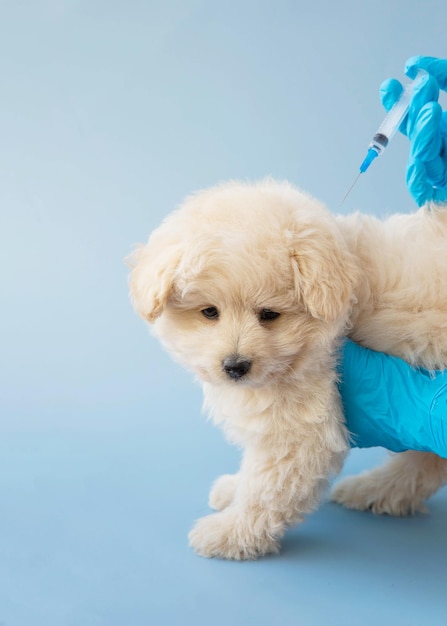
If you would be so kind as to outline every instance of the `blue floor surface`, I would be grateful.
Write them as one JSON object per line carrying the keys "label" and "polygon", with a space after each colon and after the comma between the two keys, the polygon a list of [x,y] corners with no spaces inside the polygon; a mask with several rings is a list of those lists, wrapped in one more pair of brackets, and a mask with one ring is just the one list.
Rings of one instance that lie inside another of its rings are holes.
{"label": "blue floor surface", "polygon": [[[0,446],[0,624],[7,626],[117,626],[234,624],[283,625],[333,624],[339,626],[357,622],[358,615],[363,625],[393,624],[442,626],[445,622],[445,569],[447,509],[447,491],[442,491],[430,501],[431,514],[407,519],[396,519],[349,511],[327,502],[300,527],[287,532],[280,554],[254,562],[228,562],[198,558],[187,546],[186,534],[194,518],[207,512],[206,495],[213,468],[234,463],[234,457],[212,437],[206,442],[207,427],[201,443],[210,445],[206,452],[181,441],[185,429],[173,443],[168,427],[164,432],[103,435],[84,434],[27,436],[17,435],[4,436]],[[354,471],[384,457],[382,451],[354,452],[346,470]]]}

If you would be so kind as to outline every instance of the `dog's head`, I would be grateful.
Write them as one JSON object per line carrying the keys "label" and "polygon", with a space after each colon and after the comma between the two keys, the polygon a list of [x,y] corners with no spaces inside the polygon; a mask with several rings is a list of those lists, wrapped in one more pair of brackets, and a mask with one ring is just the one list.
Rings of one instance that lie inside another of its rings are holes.
{"label": "dog's head", "polygon": [[342,329],[349,311],[357,270],[333,218],[320,203],[288,184],[268,180],[254,185],[231,183],[207,190],[187,199],[183,206],[171,215],[152,234],[147,245],[141,246],[131,256],[130,292],[135,309],[144,318],[154,324],[154,331],[175,358],[198,374],[202,380],[216,384],[225,383],[259,386],[294,372],[302,366],[317,346],[329,341]]}

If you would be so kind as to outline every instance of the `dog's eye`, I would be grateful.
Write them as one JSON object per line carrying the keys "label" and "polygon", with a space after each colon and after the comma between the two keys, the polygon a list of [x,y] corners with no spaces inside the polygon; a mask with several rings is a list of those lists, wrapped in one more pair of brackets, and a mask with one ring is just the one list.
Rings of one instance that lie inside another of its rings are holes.
{"label": "dog's eye", "polygon": [[208,319],[216,319],[219,317],[219,313],[216,307],[212,306],[205,308],[201,310],[202,315]]}
{"label": "dog's eye", "polygon": [[270,309],[264,309],[260,312],[259,317],[261,321],[272,321],[276,319],[280,316],[280,313],[272,310]]}

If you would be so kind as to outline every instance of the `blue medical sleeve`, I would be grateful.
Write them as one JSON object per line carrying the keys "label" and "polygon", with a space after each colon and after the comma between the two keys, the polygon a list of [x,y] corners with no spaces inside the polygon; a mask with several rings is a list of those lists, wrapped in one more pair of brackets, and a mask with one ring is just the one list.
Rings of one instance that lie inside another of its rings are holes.
{"label": "blue medical sleeve", "polygon": [[352,447],[366,447],[381,446],[395,452],[401,452],[407,450],[430,451],[447,459],[447,373],[440,371],[433,373],[421,368],[413,368],[401,359],[364,348],[350,341],[346,341],[342,350],[342,357],[339,367],[340,381],[339,385]]}

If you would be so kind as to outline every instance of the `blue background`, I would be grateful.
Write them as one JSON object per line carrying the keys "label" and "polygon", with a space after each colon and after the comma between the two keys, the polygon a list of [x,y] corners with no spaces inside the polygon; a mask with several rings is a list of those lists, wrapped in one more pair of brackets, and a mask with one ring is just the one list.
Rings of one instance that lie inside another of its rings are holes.
{"label": "blue background", "polygon": [[[287,533],[281,555],[246,564],[200,559],[187,546],[187,533],[194,519],[207,513],[207,492],[214,477],[237,468],[239,453],[200,415],[201,391],[188,374],[172,363],[133,312],[128,301],[124,258],[190,191],[231,178],[254,179],[269,175],[290,180],[326,202],[334,212],[355,176],[369,140],[383,116],[377,88],[389,76],[401,77],[405,59],[415,53],[446,57],[446,0],[409,3],[405,0],[223,1],[7,0],[0,4],[0,322],[0,626],[275,625],[445,625],[447,602],[445,590],[447,494],[444,489],[430,500],[431,515],[404,519],[379,518],[325,504],[300,527]],[[415,209],[404,183],[407,142],[401,135],[358,183],[342,210],[358,209],[377,214]],[[343,473],[351,473],[373,466],[387,456],[382,450],[353,451]]]}

